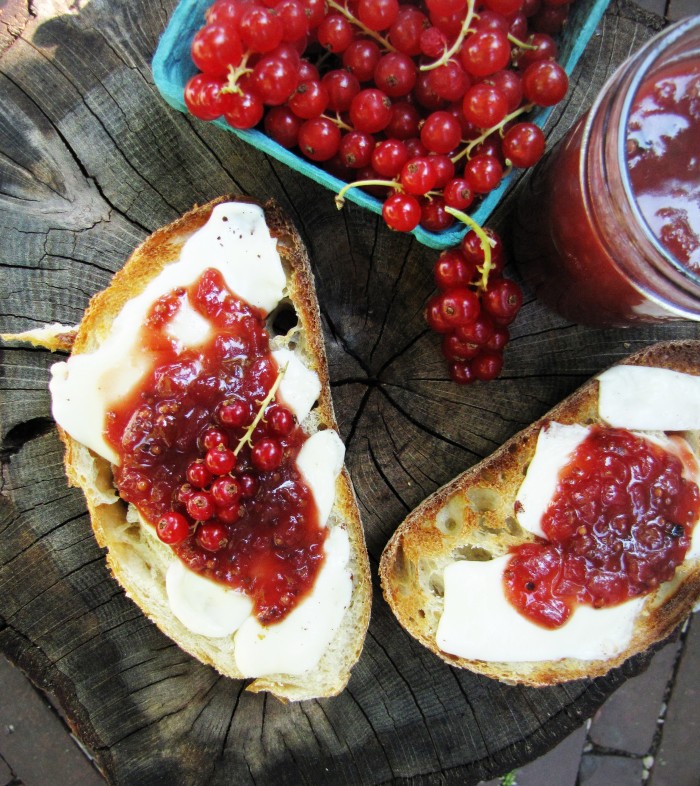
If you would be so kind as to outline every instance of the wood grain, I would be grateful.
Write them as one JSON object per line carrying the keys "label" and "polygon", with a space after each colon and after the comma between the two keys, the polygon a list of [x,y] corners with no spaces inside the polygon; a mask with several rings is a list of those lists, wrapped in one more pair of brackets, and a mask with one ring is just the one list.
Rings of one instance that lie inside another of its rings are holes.
{"label": "wood grain", "polygon": [[[193,205],[227,192],[276,197],[293,218],[310,248],[322,307],[335,404],[364,521],[373,571],[386,541],[407,512],[434,489],[488,453],[600,369],[653,340],[700,337],[699,327],[689,322],[624,330],[592,330],[566,323],[526,295],[499,381],[462,389],[449,382],[433,336],[426,330],[421,311],[432,292],[431,267],[437,253],[386,229],[377,218],[350,204],[338,214],[329,193],[219,130],[168,109],[153,86],[149,63],[174,1],[123,0],[82,2],[39,0],[22,12],[0,58],[0,330],[17,331],[52,321],[77,323],[90,296],[105,286],[139,240]],[[41,685],[57,693],[71,721],[111,784],[333,783],[471,783],[507,771],[551,747],[590,715],[616,686],[647,663],[644,655],[606,678],[544,690],[513,688],[448,667],[403,633],[375,588],[373,616],[364,652],[346,691],[338,698],[286,706],[262,695],[247,694],[243,683],[225,679],[189,658],[152,626],[112,580],[92,536],[80,493],[66,486],[46,388],[51,357],[44,351],[5,347],[0,361],[0,428],[2,468],[0,507],[0,649]],[[591,101],[610,71],[662,23],[630,4],[613,3],[574,77],[571,95],[551,120],[550,131],[557,138]],[[509,199],[493,221],[507,234]]]}

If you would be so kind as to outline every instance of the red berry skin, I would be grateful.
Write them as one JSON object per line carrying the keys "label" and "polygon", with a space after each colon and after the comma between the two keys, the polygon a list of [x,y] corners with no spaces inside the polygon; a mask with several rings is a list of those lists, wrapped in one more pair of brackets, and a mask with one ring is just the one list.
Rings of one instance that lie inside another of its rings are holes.
{"label": "red berry skin", "polygon": [[213,478],[212,474],[201,459],[193,462],[187,467],[186,474],[187,479],[190,485],[196,488],[203,488],[209,484]]}
{"label": "red berry skin", "polygon": [[399,4],[398,0],[359,0],[357,7],[357,11],[358,17],[363,24],[370,29],[376,31],[386,30],[395,22],[399,12]]}
{"label": "red berry skin", "polygon": [[322,84],[326,90],[328,97],[328,108],[333,111],[344,112],[348,110],[353,98],[360,90],[360,83],[356,76],[344,69],[335,69],[325,74],[321,80]]}
{"label": "red berry skin", "polygon": [[425,314],[426,321],[430,329],[438,333],[448,333],[454,329],[444,318],[441,306],[441,295],[436,295],[428,301]]}
{"label": "red berry skin", "polygon": [[501,352],[497,352],[484,350],[471,361],[471,369],[475,378],[484,381],[489,381],[495,379],[501,372],[503,365],[503,357]]}
{"label": "red berry skin", "polygon": [[216,415],[219,422],[226,426],[234,428],[246,425],[252,418],[249,405],[241,400],[233,399],[229,399],[224,401],[218,406]]}
{"label": "red berry skin", "polygon": [[474,343],[464,342],[453,332],[444,336],[441,347],[442,355],[450,362],[470,360],[478,355],[481,350],[480,346]]}
{"label": "red berry skin", "polygon": [[233,524],[240,518],[242,511],[241,507],[237,502],[228,507],[221,507],[217,509],[217,518],[218,520],[227,524]]}
{"label": "red berry skin", "polygon": [[455,383],[463,385],[470,384],[476,380],[470,366],[469,362],[452,362],[448,368],[450,377]]}
{"label": "red berry skin", "polygon": [[227,84],[222,77],[213,77],[203,73],[197,73],[186,83],[184,94],[184,100],[188,110],[191,114],[199,119],[209,121],[217,118],[224,114],[230,104],[227,94],[222,94],[221,90]]}
{"label": "red berry skin", "polygon": [[523,92],[526,99],[531,102],[540,106],[553,106],[563,99],[568,89],[568,76],[562,67],[557,62],[546,60],[542,60],[529,65],[525,70],[522,77]]}
{"label": "red berry skin", "polygon": [[225,433],[217,429],[208,429],[202,436],[201,440],[202,446],[205,450],[209,450],[223,444],[225,448],[228,444],[228,438]]}
{"label": "red berry skin", "polygon": [[429,157],[437,177],[435,188],[439,189],[443,189],[450,180],[454,178],[455,170],[455,166],[450,157],[445,154],[432,154]]}
{"label": "red berry skin", "polygon": [[328,95],[326,90],[320,82],[316,80],[308,80],[297,85],[296,89],[289,98],[288,103],[290,109],[299,117],[303,119],[309,119],[320,116],[326,109],[328,102]]}
{"label": "red berry skin", "polygon": [[207,551],[213,552],[217,552],[227,545],[228,541],[228,530],[220,524],[213,522],[201,525],[198,529],[196,535],[196,540],[199,546]]}
{"label": "red berry skin", "polygon": [[420,223],[422,227],[431,232],[440,232],[450,227],[454,222],[454,217],[445,211],[445,204],[444,199],[437,195],[430,198],[426,198],[421,205],[421,214]]}
{"label": "red berry skin", "polygon": [[220,445],[207,451],[205,458],[205,464],[208,470],[213,474],[218,476],[225,475],[232,471],[236,463],[236,457],[234,453],[223,445]]}
{"label": "red berry skin", "polygon": [[457,328],[455,332],[459,339],[464,342],[483,346],[494,335],[494,326],[488,315],[482,313],[474,322]]}
{"label": "red berry skin", "polygon": [[251,51],[261,53],[271,52],[282,42],[284,31],[282,23],[279,17],[266,8],[250,3],[243,13],[238,27],[242,42]]}
{"label": "red berry skin", "polygon": [[245,472],[244,474],[239,475],[237,479],[239,483],[241,491],[241,497],[244,499],[254,498],[258,490],[258,482],[254,476]]}
{"label": "red berry skin", "polygon": [[462,109],[465,119],[479,128],[488,129],[498,124],[505,118],[508,108],[508,100],[505,94],[498,88],[492,85],[483,82],[472,86],[465,93],[462,104]]}
{"label": "red berry skin", "polygon": [[374,145],[374,139],[372,135],[359,131],[351,131],[343,136],[342,136],[339,147],[339,156],[343,164],[349,168],[354,169],[360,169],[370,164]]}
{"label": "red berry skin", "polygon": [[381,141],[377,144],[372,152],[371,163],[373,168],[381,177],[388,178],[393,178],[397,176],[408,159],[409,154],[406,146],[401,140],[395,139],[389,139]]}
{"label": "red berry skin", "polygon": [[198,30],[193,39],[191,49],[192,59],[199,70],[213,76],[226,76],[230,66],[236,66],[240,64],[243,53],[242,45],[238,35],[235,30],[223,25],[216,25],[208,24]]}
{"label": "red berry skin", "polygon": [[388,96],[380,90],[373,88],[367,88],[359,92],[352,100],[349,112],[351,122],[355,129],[373,134],[382,131],[388,124],[391,119],[391,102]]}
{"label": "red berry skin", "polygon": [[545,136],[541,129],[533,123],[523,122],[513,126],[503,135],[502,146],[503,154],[515,167],[524,168],[534,166],[541,158],[545,149]]}
{"label": "red berry skin", "polygon": [[453,178],[445,184],[443,192],[445,203],[449,206],[459,210],[466,210],[472,203],[474,199],[474,195],[464,178]]}
{"label": "red berry skin", "polygon": [[507,279],[497,279],[489,282],[482,298],[482,304],[485,311],[496,321],[500,324],[509,324],[515,317],[520,309],[523,299],[522,291],[514,281]]}
{"label": "red berry skin", "polygon": [[499,30],[482,30],[474,33],[466,39],[461,51],[461,59],[464,69],[469,73],[478,77],[487,76],[507,67],[510,61],[511,52],[507,33]]}
{"label": "red berry skin", "polygon": [[324,117],[317,117],[304,122],[299,130],[299,147],[307,158],[316,161],[324,161],[330,159],[337,153],[341,137],[341,133],[337,126],[330,120]]}
{"label": "red berry skin", "polygon": [[417,67],[411,58],[399,52],[390,52],[379,59],[374,71],[374,81],[376,86],[392,98],[398,98],[408,95],[413,88],[417,78]]}
{"label": "red berry skin", "polygon": [[188,501],[186,506],[188,515],[196,521],[205,521],[209,519],[213,516],[215,508],[214,501],[210,493],[203,491],[198,491],[193,494]]}
{"label": "red berry skin", "polygon": [[189,523],[184,515],[174,512],[169,512],[162,516],[156,525],[156,532],[160,540],[166,544],[173,545],[180,543],[186,539],[190,533],[190,528]]}
{"label": "red berry skin", "polygon": [[[474,230],[469,230],[461,240],[459,248],[467,260],[481,266],[484,262],[484,250],[482,247],[481,240]],[[488,228],[484,228],[484,232],[490,240],[491,253],[492,275],[501,271],[505,262],[505,254],[502,240],[494,231]]]}
{"label": "red berry skin", "polygon": [[473,291],[464,287],[456,287],[446,291],[439,296],[440,310],[443,320],[452,329],[472,322],[479,316],[480,310],[479,298]]}
{"label": "red berry skin", "polygon": [[241,494],[241,490],[239,482],[234,478],[227,476],[219,478],[211,484],[211,494],[217,506],[225,508],[230,507],[239,501]]}
{"label": "red berry skin", "polygon": [[492,351],[499,352],[503,350],[510,339],[510,335],[508,330],[504,325],[499,325],[494,328],[493,333],[484,344],[484,348]]}
{"label": "red berry skin", "polygon": [[496,188],[500,182],[503,175],[503,167],[497,159],[489,155],[478,155],[470,159],[465,166],[464,173],[464,178],[473,192],[477,194],[484,194],[488,193]]}
{"label": "red berry skin", "polygon": [[188,483],[184,483],[178,490],[176,496],[177,501],[182,504],[186,506],[187,502],[195,491],[195,489]]}
{"label": "red berry skin", "polygon": [[417,226],[421,219],[421,207],[417,199],[409,194],[396,193],[388,197],[385,201],[382,207],[382,215],[386,224],[392,229],[398,231],[409,232]]}
{"label": "red berry skin", "polygon": [[421,141],[431,153],[446,154],[457,148],[461,139],[461,130],[459,122],[451,113],[444,111],[437,111],[430,114],[423,125],[420,134]]}
{"label": "red berry skin", "polygon": [[264,118],[264,125],[265,133],[272,139],[286,149],[290,149],[296,146],[298,142],[299,129],[303,121],[287,107],[283,106],[277,106],[269,109]]}
{"label": "red berry skin", "polygon": [[410,194],[417,195],[423,195],[435,187],[437,180],[437,174],[433,168],[431,160],[428,157],[423,156],[410,159],[402,168],[400,176],[400,181],[405,191]]}
{"label": "red berry skin", "polygon": [[253,93],[245,91],[241,93],[230,94],[229,105],[224,114],[225,119],[233,128],[240,129],[248,129],[253,127],[259,123],[263,116],[264,112],[264,107],[263,103],[259,97]]}
{"label": "red berry skin", "polygon": [[459,249],[449,249],[442,252],[434,266],[433,272],[436,286],[443,291],[457,287],[468,286],[476,275],[476,264],[468,262]]}
{"label": "red berry skin", "polygon": [[288,436],[292,431],[294,427],[294,417],[290,410],[285,407],[279,406],[274,406],[266,415],[266,419],[269,431],[273,434],[279,436]]}
{"label": "red berry skin", "polygon": [[284,453],[282,447],[278,441],[270,438],[264,438],[255,444],[251,451],[251,462],[256,469],[262,472],[266,472],[275,470],[281,465]]}

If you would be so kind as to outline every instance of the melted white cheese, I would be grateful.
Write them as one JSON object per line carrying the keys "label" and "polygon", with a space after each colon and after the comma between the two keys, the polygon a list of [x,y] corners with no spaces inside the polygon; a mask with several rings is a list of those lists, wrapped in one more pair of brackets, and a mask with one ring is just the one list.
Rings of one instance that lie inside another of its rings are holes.
{"label": "melted white cheese", "polygon": [[297,467],[312,492],[318,510],[319,522],[320,526],[325,526],[330,514],[335,497],[335,482],[343,467],[345,448],[337,433],[330,429],[315,433],[304,443],[297,457]]}
{"label": "melted white cheese", "polygon": [[310,412],[321,391],[321,382],[316,372],[308,368],[295,353],[287,349],[279,349],[271,352],[280,369],[288,367],[278,387],[279,399],[291,410],[299,422],[303,422]]}
{"label": "melted white cheese", "polygon": [[[270,236],[261,207],[239,203],[224,203],[215,207],[207,223],[190,237],[183,247],[179,260],[166,266],[139,295],[129,300],[114,320],[109,335],[96,351],[71,356],[67,362],[53,364],[50,385],[53,415],[57,423],[74,438],[111,462],[118,463],[118,458],[103,437],[106,411],[136,386],[151,366],[151,360],[139,345],[139,331],[153,303],[162,296],[194,282],[208,267],[221,271],[228,288],[248,303],[269,312],[278,304],[284,294],[286,279],[274,238]],[[176,316],[171,329],[184,345],[200,345],[204,327],[195,320]]]}
{"label": "melted white cheese", "polygon": [[324,546],[325,559],[316,579],[311,593],[279,623],[264,628],[252,615],[245,621],[237,633],[235,655],[237,664],[241,672],[252,678],[277,673],[300,674],[307,671],[316,665],[333,639],[351,599],[352,589],[352,578],[348,564],[350,552],[348,535],[345,530],[337,527],[330,531]]}
{"label": "melted white cheese", "polygon": [[575,450],[589,434],[590,428],[578,425],[566,425],[551,422],[540,431],[534,455],[516,497],[515,509],[518,522],[525,529],[541,537],[545,537],[541,524],[542,517],[555,493],[561,468],[567,464]]}
{"label": "melted white cheese", "polygon": [[209,637],[225,637],[231,635],[250,616],[253,606],[251,599],[243,593],[212,581],[186,568],[180,560],[176,559],[170,565],[166,574],[166,588],[169,604],[173,613],[187,629],[194,633]]}
{"label": "melted white cheese", "polygon": [[599,413],[602,419],[611,425],[634,430],[652,430],[675,431],[700,429],[700,377],[682,373],[668,369],[626,365],[618,365],[599,375]]}
{"label": "melted white cheese", "polygon": [[442,651],[468,659],[491,661],[531,661],[554,660],[569,657],[585,660],[609,659],[625,649],[631,637],[635,619],[644,601],[637,598],[609,608],[597,609],[582,605],[577,607],[565,625],[552,630],[541,627],[520,614],[504,595],[503,572],[511,557],[507,555],[486,562],[461,561],[450,564],[444,571],[445,605],[436,636],[437,645]]}

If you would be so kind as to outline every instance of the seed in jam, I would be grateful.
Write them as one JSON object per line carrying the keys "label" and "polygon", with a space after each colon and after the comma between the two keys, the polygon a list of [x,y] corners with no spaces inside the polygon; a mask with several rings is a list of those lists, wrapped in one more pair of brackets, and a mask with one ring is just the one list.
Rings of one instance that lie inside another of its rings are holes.
{"label": "seed in jam", "polygon": [[[271,354],[264,313],[239,300],[228,289],[219,271],[208,270],[190,286],[161,298],[153,307],[139,338],[144,354],[153,358],[151,371],[136,390],[107,415],[106,439],[121,458],[113,473],[122,498],[136,505],[143,519],[155,527],[167,516],[180,515],[187,525],[187,535],[170,547],[188,568],[212,580],[246,592],[253,602],[253,613],[263,625],[281,621],[310,591],[324,559],[323,546],[328,530],[319,526],[318,512],[311,493],[296,465],[296,458],[307,437],[289,410],[274,398],[282,373]],[[184,302],[213,326],[208,340],[195,348],[184,348],[167,334],[168,323]]]}
{"label": "seed in jam", "polygon": [[624,430],[596,426],[576,449],[570,461],[560,472],[556,492],[542,519],[542,528],[548,540],[516,547],[504,575],[506,595],[514,606],[532,621],[551,629],[564,624],[579,603],[602,609],[645,594],[673,577],[676,567],[683,562],[690,543],[693,527],[700,516],[700,493],[695,483],[683,477],[683,464],[679,458],[656,444]]}

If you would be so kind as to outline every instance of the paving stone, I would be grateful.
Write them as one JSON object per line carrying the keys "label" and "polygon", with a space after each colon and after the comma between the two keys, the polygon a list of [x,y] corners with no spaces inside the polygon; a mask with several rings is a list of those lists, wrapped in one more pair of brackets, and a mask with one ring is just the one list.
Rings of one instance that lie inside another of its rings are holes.
{"label": "paving stone", "polygon": [[[0,775],[3,761],[25,786],[104,786],[104,780],[82,752],[53,711],[34,689],[24,675],[4,658],[0,657],[0,757]],[[0,784],[6,785],[0,776]]]}
{"label": "paving stone", "polygon": [[[586,728],[585,723],[550,751],[527,765],[518,769],[516,778],[517,786],[542,786],[542,784],[552,784],[552,786],[575,786],[577,778],[582,749],[586,739]],[[481,782],[478,786],[500,786],[501,779],[497,778],[486,782]]]}
{"label": "paving stone", "polygon": [[581,760],[581,767],[579,777],[579,786],[638,786],[642,783],[643,765],[641,759],[607,755],[585,754]]}
{"label": "paving stone", "polygon": [[661,743],[651,773],[650,786],[698,786],[700,782],[700,767],[698,763],[698,739],[700,735],[700,715],[697,710],[700,700],[700,618],[696,613],[691,620],[662,731]]}
{"label": "paving stone", "polygon": [[642,8],[650,12],[658,14],[660,16],[664,16],[666,5],[666,0],[635,0],[635,3]]}
{"label": "paving stone", "polygon": [[667,13],[668,19],[671,21],[676,21],[688,16],[700,13],[700,8],[698,5],[698,0],[670,0]]}
{"label": "paving stone", "polygon": [[655,654],[647,670],[640,675],[625,682],[606,702],[594,716],[590,731],[590,738],[593,743],[608,749],[640,755],[644,755],[650,750],[657,727],[657,719],[660,714],[667,684],[672,675],[673,666],[680,643],[675,639]]}

